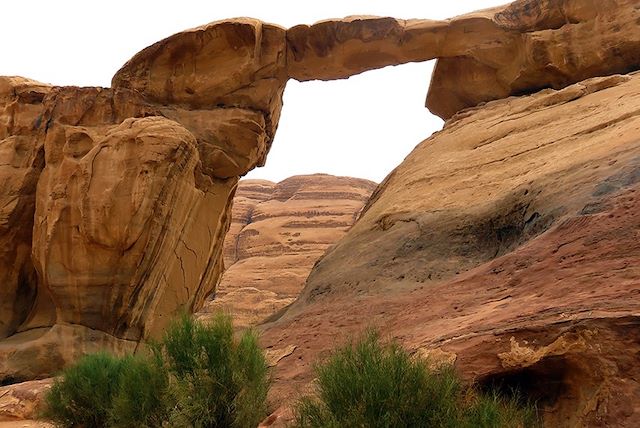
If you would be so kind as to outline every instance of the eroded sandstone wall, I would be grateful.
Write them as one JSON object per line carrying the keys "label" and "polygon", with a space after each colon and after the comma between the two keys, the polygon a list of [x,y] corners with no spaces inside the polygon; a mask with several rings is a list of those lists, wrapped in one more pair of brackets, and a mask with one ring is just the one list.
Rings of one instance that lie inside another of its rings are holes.
{"label": "eroded sandstone wall", "polygon": [[[0,78],[0,131],[4,202],[0,238],[6,242],[0,263],[4,264],[0,325],[0,367],[0,379],[3,383],[51,375],[83,353],[105,348],[117,352],[134,350],[140,341],[153,336],[180,310],[196,311],[215,287],[223,269],[222,253],[224,236],[230,223],[231,202],[239,177],[263,162],[275,131],[285,79],[266,70],[281,70],[279,50],[285,46],[271,39],[284,39],[284,30],[251,19],[211,24],[170,38],[138,54],[114,77],[114,88],[52,87],[20,78]],[[128,70],[154,77],[147,86],[127,74]],[[234,72],[212,73],[219,65],[232,67]],[[185,81],[177,83],[173,74],[178,67]],[[188,60],[175,56],[189,48]],[[160,93],[154,90],[154,83],[166,89]],[[215,57],[216,52],[228,52],[228,57]],[[193,68],[185,69],[186,60],[192,61]],[[195,79],[201,86],[187,86]]]}
{"label": "eroded sandstone wall", "polygon": [[[41,101],[40,115],[29,120],[35,137],[29,140],[31,150],[41,153],[35,194],[24,196],[32,198],[32,220],[20,226],[28,229],[31,238],[30,261],[36,275],[18,278],[13,307],[24,310],[19,323],[13,323],[5,334],[12,336],[0,345],[0,374],[11,379],[25,379],[50,374],[79,354],[102,347],[118,350],[133,349],[140,340],[149,336],[180,308],[191,310],[199,306],[215,284],[221,270],[221,242],[227,227],[227,214],[236,180],[205,175],[202,170],[197,140],[189,130],[174,121],[160,116],[156,108],[129,91],[94,88],[52,88]],[[22,303],[16,300],[25,295],[25,284],[31,291]]]}
{"label": "eroded sandstone wall", "polygon": [[[444,279],[505,254],[543,231],[581,204],[589,185],[627,162],[626,158],[599,159],[595,169],[571,167],[582,155],[576,148],[561,164],[553,153],[554,143],[546,138],[555,134],[558,141],[572,141],[575,128],[588,135],[635,118],[634,110],[615,117],[618,107],[627,109],[628,93],[601,101],[611,103],[610,115],[559,124],[555,116],[531,123],[532,136],[503,145],[493,144],[496,137],[508,139],[511,124],[529,123],[530,111],[549,111],[595,94],[632,84],[619,76],[566,87],[583,79],[639,69],[640,12],[634,0],[573,0],[543,1],[519,0],[513,4],[442,21],[354,17],[287,29],[248,18],[219,21],[173,35],[139,52],[114,75],[111,88],[54,87],[16,77],[0,77],[0,240],[3,245],[0,260],[0,383],[49,375],[81,354],[100,348],[122,351],[134,349],[140,341],[159,332],[164,324],[178,309],[197,310],[219,280],[223,267],[223,239],[230,222],[230,206],[239,176],[264,163],[275,134],[287,79],[334,79],[389,65],[439,58],[427,103],[433,112],[451,120],[447,133],[486,110],[468,110],[482,102],[535,92],[547,87],[565,90],[531,98],[537,105],[521,105],[519,99],[500,101],[516,110],[506,122],[479,123],[475,138],[466,139],[466,129],[425,162],[410,156],[409,160],[421,166],[399,181],[398,202],[390,212],[376,213],[400,169],[391,174],[368,208],[368,217],[351,237],[367,224],[375,230],[406,233],[414,240],[394,235],[376,248],[392,251],[400,264],[407,254],[421,254],[424,269],[414,271],[409,261],[402,278]],[[490,173],[495,181],[511,179],[512,170],[544,171],[545,180],[533,180],[508,189],[492,184],[477,188],[496,166],[505,167]],[[430,187],[428,220],[414,216],[413,196]],[[312,278],[315,295],[331,294],[337,282]],[[394,273],[380,258],[371,261],[367,275]],[[620,139],[608,135],[608,140],[587,150],[592,157]],[[536,138],[547,143],[518,152],[513,151]],[[569,115],[599,110],[597,102]],[[526,158],[531,165],[525,167],[511,161]],[[565,130],[541,128],[555,124]],[[568,181],[562,174],[576,170]],[[346,269],[362,267],[359,260]]]}
{"label": "eroded sandstone wall", "polygon": [[376,185],[368,180],[319,174],[303,176],[294,176],[277,183],[261,180],[240,180],[233,205],[231,225],[224,242],[225,263],[226,269],[215,292],[197,315],[204,319],[217,310],[227,311],[233,315],[235,326],[240,328],[256,325],[294,301],[301,290],[312,267],[332,245],[338,241],[354,223]]}
{"label": "eroded sandstone wall", "polygon": [[635,426],[640,423],[637,405],[640,389],[638,378],[640,287],[640,247],[638,243],[640,192],[640,74],[589,79],[558,91],[545,90],[533,95],[494,101],[455,117],[439,132],[423,142],[379,186],[353,228],[315,265],[300,297],[279,320],[266,327],[263,342],[268,348],[295,350],[280,361],[275,372],[274,401],[280,402],[311,379],[313,363],[340,342],[372,325],[416,353],[452,362],[464,377],[483,386],[495,385],[516,388],[540,405],[546,425],[556,427],[593,426]]}
{"label": "eroded sandstone wall", "polygon": [[37,180],[44,166],[44,152],[42,143],[38,142],[37,133],[33,125],[43,114],[42,98],[50,91],[50,87],[25,79],[16,77],[0,79],[0,160],[0,238],[0,326],[0,339],[12,334],[27,317],[36,293],[36,278],[34,266],[31,257],[31,247]]}

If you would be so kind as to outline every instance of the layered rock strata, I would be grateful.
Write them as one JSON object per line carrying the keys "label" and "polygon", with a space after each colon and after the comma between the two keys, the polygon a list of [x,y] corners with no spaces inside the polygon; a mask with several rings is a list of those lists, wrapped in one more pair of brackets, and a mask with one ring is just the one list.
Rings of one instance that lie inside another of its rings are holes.
{"label": "layered rock strata", "polygon": [[[4,267],[0,328],[0,381],[4,383],[50,375],[82,354],[104,348],[116,352],[133,351],[143,339],[154,336],[178,310],[196,311],[218,282],[222,268],[222,244],[230,219],[231,200],[239,177],[264,161],[275,130],[285,80],[269,76],[267,88],[260,93],[243,87],[247,81],[254,82],[265,70],[267,34],[278,33],[283,40],[285,31],[250,19],[211,24],[162,42],[158,52],[151,47],[137,55],[115,76],[113,88],[52,87],[20,78],[0,78],[0,136],[4,197],[0,239],[6,241],[0,262]],[[158,93],[135,80],[122,78],[127,72],[153,73],[153,84],[182,64],[176,53],[166,57],[157,54],[184,50],[194,34],[199,44],[191,46],[187,57],[197,62],[209,58],[211,62],[189,74],[202,86],[188,87],[190,79],[174,87],[162,82],[168,92]],[[219,51],[236,58],[234,73],[211,73],[217,61],[210,55]]]}
{"label": "layered rock strata", "polygon": [[362,16],[339,20],[327,20],[311,25],[296,26],[287,31],[287,67],[289,76],[302,81],[316,79],[328,80],[342,78],[375,68],[438,58],[427,97],[427,107],[435,114],[446,119],[462,109],[475,106],[479,103],[537,91],[544,88],[559,89],[590,77],[629,72],[640,68],[640,28],[637,24],[640,14],[635,0],[520,0],[504,6],[472,13],[444,21],[413,20]]}
{"label": "layered rock strata", "polygon": [[224,257],[226,269],[216,290],[197,316],[204,319],[217,310],[227,311],[234,316],[234,324],[240,328],[256,325],[289,304],[298,296],[312,267],[328,248],[340,239],[353,224],[376,184],[368,180],[319,174],[304,176],[294,176],[276,184],[265,180],[240,180],[233,205],[231,225],[224,244]]}
{"label": "layered rock strata", "polygon": [[340,342],[372,325],[419,354],[454,362],[463,377],[484,387],[516,388],[540,405],[547,426],[636,426],[640,422],[637,404],[640,393],[638,378],[640,287],[638,232],[640,228],[638,192],[640,188],[640,74],[590,79],[558,91],[545,90],[536,94],[492,102],[453,117],[440,132],[421,143],[377,188],[356,225],[315,266],[300,297],[279,320],[266,327],[263,341],[270,350],[296,346],[296,350],[277,364],[273,396],[276,403],[311,380],[313,363]]}
{"label": "layered rock strata", "polygon": [[[578,0],[542,1],[520,0],[513,4],[444,21],[355,17],[288,29],[246,18],[216,22],[171,36],[138,53],[115,74],[111,88],[53,87],[18,77],[0,78],[0,174],[2,178],[0,234],[4,249],[0,253],[0,384],[49,375],[83,353],[102,348],[120,352],[135,349],[140,341],[157,334],[178,309],[197,310],[221,278],[223,238],[230,221],[230,205],[239,176],[264,163],[277,128],[285,84],[290,77],[301,80],[342,78],[373,68],[440,57],[427,103],[432,111],[446,118],[453,117],[449,130],[465,121],[465,109],[490,100],[534,92],[546,87],[561,88],[586,78],[638,69],[639,10],[633,0]],[[511,206],[520,196],[514,191],[500,200],[502,217],[492,218],[487,195],[468,213],[481,222],[461,220],[445,191],[431,201],[443,205],[429,215],[456,228],[454,233],[435,229],[428,233],[452,237],[454,245],[442,251],[458,258],[424,259],[433,281],[502,255],[578,205],[578,195],[565,211],[529,210],[533,205]],[[614,77],[534,98],[542,107],[525,107],[508,122],[525,123],[531,109],[541,110],[605,92],[604,87],[626,87]],[[495,146],[491,139],[509,131],[495,123],[476,132],[490,142],[479,146],[460,164],[449,154],[418,170],[432,174],[445,168],[465,168]],[[395,209],[376,226],[389,231],[395,223],[416,224],[408,208]],[[397,251],[427,253],[437,238],[425,244],[420,241]],[[510,164],[510,149],[504,148],[504,156],[487,161],[490,167]],[[551,181],[538,183],[563,190],[566,196],[575,190]],[[620,100],[607,99],[613,111],[630,96],[621,94]],[[331,293],[311,280],[311,294]],[[544,203],[553,208],[561,196],[551,193]],[[482,182],[486,169],[481,168],[470,182]],[[595,127],[610,129],[615,122],[596,121]],[[557,165],[555,158],[541,158],[535,162]],[[418,182],[431,187],[434,178],[429,175]],[[536,195],[537,189],[528,189],[524,202]],[[393,238],[379,248],[393,247]],[[600,172],[614,168],[598,164]],[[439,218],[441,212],[452,214],[451,218]],[[526,231],[521,239],[513,229]],[[370,273],[381,271],[374,262]],[[525,214],[524,227],[516,219]],[[561,125],[574,130],[574,122]]]}

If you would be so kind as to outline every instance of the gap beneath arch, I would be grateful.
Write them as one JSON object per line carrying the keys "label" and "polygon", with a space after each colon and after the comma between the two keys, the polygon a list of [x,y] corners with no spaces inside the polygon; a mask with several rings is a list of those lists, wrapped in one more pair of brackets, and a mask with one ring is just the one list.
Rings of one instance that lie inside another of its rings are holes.
{"label": "gap beneath arch", "polygon": [[398,165],[412,151],[415,146],[434,132],[442,128],[443,121],[429,112],[424,105],[432,71],[435,61],[412,63],[369,71],[344,80],[299,82],[290,79],[285,91],[283,108],[277,132],[265,167],[253,169],[246,177],[265,179],[277,182],[294,175],[321,173],[365,178],[379,182]]}

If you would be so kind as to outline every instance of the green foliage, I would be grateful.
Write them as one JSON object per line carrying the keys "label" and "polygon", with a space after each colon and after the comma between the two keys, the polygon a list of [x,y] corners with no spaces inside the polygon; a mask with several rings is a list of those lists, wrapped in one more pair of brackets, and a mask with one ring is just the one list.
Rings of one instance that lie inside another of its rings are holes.
{"label": "green foliage", "polygon": [[142,427],[147,428],[160,427],[167,417],[168,411],[167,405],[168,401],[167,392],[169,378],[161,360],[154,358],[145,358],[138,356],[128,356],[123,358],[118,390],[113,399],[109,415],[109,422],[108,426],[126,428]]}
{"label": "green foliage", "polygon": [[238,341],[234,340],[232,323],[228,316],[218,314],[210,325],[203,325],[185,317],[178,323],[169,328],[163,342],[168,369],[174,376],[175,381],[172,386],[171,391],[175,401],[175,408],[169,418],[173,426],[221,427],[255,427],[266,414],[266,397],[268,389],[268,367],[263,354],[258,345],[257,336],[251,331],[245,332]]}
{"label": "green foliage", "polygon": [[466,428],[510,428],[537,427],[541,426],[538,416],[536,407],[523,402],[516,393],[511,397],[505,397],[501,396],[495,392],[485,393],[486,394],[475,393],[471,402],[464,410],[462,426]]}
{"label": "green foliage", "polygon": [[56,425],[64,427],[84,426],[90,428],[106,427],[114,396],[117,392],[123,361],[103,352],[83,357],[73,366],[65,370],[63,377],[56,380],[46,397],[44,417],[53,421]]}
{"label": "green foliage", "polygon": [[59,426],[93,428],[110,427],[158,427],[162,426],[185,427],[255,427],[266,414],[266,398],[268,387],[268,367],[255,334],[250,331],[235,340],[231,318],[219,313],[210,324],[200,323],[185,315],[171,325],[161,341],[151,345],[151,355],[116,358],[103,353],[87,356],[71,367],[65,370],[48,395],[45,416]]}
{"label": "green foliage", "polygon": [[462,386],[452,368],[447,367],[434,371],[429,369],[425,361],[413,359],[395,343],[382,345],[377,334],[370,332],[357,342],[349,344],[335,352],[325,364],[316,367],[318,392],[316,397],[303,397],[298,403],[296,415],[296,426],[303,428],[320,427],[379,427],[383,428],[402,427],[525,427],[529,422],[528,411],[521,409],[515,401],[503,400],[496,396],[473,394]]}

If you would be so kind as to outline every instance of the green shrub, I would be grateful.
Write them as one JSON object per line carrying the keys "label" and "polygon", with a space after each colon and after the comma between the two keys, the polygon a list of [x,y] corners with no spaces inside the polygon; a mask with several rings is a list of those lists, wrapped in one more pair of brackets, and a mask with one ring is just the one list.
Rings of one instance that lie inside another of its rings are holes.
{"label": "green shrub", "polygon": [[382,345],[377,334],[370,332],[357,342],[349,344],[335,352],[325,364],[316,367],[317,385],[317,396],[301,398],[296,409],[296,427],[389,427],[497,427],[526,426],[528,413],[513,402],[476,394],[473,399],[469,400],[470,391],[462,386],[452,368],[447,367],[434,371],[429,369],[425,361],[414,359],[395,343]]}
{"label": "green shrub", "polygon": [[123,358],[118,388],[114,396],[109,414],[109,426],[123,428],[149,428],[160,427],[163,421],[167,419],[170,401],[167,393],[169,378],[162,361],[156,358],[147,358],[139,356],[128,356]]}
{"label": "green shrub", "polygon": [[462,426],[466,428],[511,428],[534,427],[541,426],[538,416],[536,407],[523,402],[519,397],[516,391],[512,397],[505,397],[499,395],[494,391],[485,394],[479,393],[475,393],[470,403],[463,411],[464,413]]}
{"label": "green shrub", "polygon": [[63,376],[55,380],[53,386],[46,396],[44,417],[53,421],[57,426],[68,427],[81,426],[89,428],[106,427],[114,396],[117,392],[123,361],[105,353],[99,353],[83,357],[73,366],[65,370]]}
{"label": "green shrub", "polygon": [[257,336],[251,331],[245,332],[239,340],[234,340],[233,328],[230,317],[218,313],[210,324],[204,325],[185,317],[178,323],[169,328],[163,340],[163,350],[169,372],[173,374],[174,381],[171,390],[175,405],[170,417],[170,422],[176,426],[219,427],[255,427],[266,415],[266,397],[268,389],[268,367],[263,354],[258,345]]}
{"label": "green shrub", "polygon": [[268,387],[268,370],[266,361],[253,332],[245,332],[238,340],[234,338],[232,322],[230,316],[219,314],[208,324],[200,323],[185,315],[170,325],[162,340],[151,345],[151,355],[116,358],[103,353],[88,356],[64,371],[47,396],[44,416],[60,426],[92,428],[111,427],[156,427],[163,426],[186,427],[255,427],[266,414],[266,398]]}

